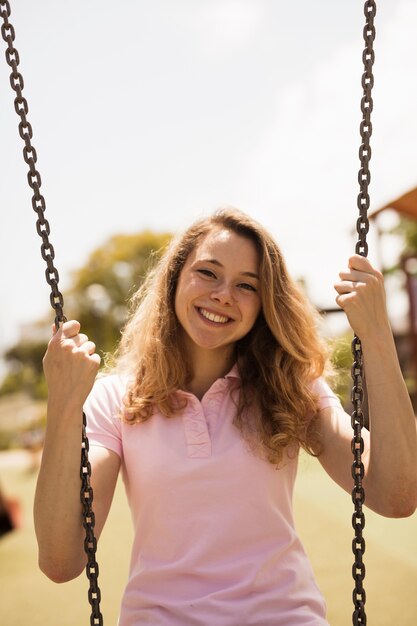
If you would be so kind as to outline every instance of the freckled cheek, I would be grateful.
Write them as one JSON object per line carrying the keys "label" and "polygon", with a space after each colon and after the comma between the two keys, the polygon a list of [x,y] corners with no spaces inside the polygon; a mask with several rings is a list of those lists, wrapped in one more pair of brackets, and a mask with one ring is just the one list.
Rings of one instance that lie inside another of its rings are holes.
{"label": "freckled cheek", "polygon": [[193,302],[198,295],[191,281],[186,283],[186,280],[183,284],[179,284],[177,290],[175,298],[175,312],[178,318],[181,322],[185,315],[186,316],[188,312],[194,308]]}
{"label": "freckled cheek", "polygon": [[255,324],[256,321],[261,312],[262,308],[261,304],[259,302],[259,304],[255,309],[253,312],[252,317],[252,325]]}

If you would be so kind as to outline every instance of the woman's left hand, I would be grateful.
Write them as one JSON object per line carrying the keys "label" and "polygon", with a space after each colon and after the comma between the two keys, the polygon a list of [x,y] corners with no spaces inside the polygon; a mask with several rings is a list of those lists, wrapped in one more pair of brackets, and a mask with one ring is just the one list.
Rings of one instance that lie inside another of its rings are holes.
{"label": "woman's left hand", "polygon": [[336,303],[345,311],[350,325],[356,334],[362,339],[374,332],[379,332],[386,329],[389,325],[386,307],[386,299],[383,274],[373,267],[368,259],[357,254],[349,258],[348,269],[340,272],[339,275],[341,280],[333,286],[337,292]]}

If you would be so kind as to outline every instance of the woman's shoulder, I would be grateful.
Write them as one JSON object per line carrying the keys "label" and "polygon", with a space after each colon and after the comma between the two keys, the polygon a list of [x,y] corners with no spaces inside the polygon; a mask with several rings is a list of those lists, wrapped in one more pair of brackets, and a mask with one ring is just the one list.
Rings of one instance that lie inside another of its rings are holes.
{"label": "woman's shoulder", "polygon": [[317,377],[311,384],[311,388],[314,393],[318,395],[320,410],[330,406],[341,406],[340,400],[336,394],[332,389],[324,377]]}
{"label": "woman's shoulder", "polygon": [[109,373],[105,374],[99,374],[94,384],[94,390],[97,390],[99,392],[119,392],[124,393],[126,389],[128,382],[128,377],[117,373]]}
{"label": "woman's shoulder", "polygon": [[126,381],[123,377],[113,374],[99,376],[96,380],[92,390],[87,399],[84,405],[84,411],[86,418],[87,426],[86,431],[91,444],[101,446],[114,451],[120,456],[122,456],[122,445],[121,422],[120,417],[123,410],[123,398],[125,393]]}
{"label": "woman's shoulder", "polygon": [[114,373],[99,375],[95,382],[92,390],[87,400],[86,405],[92,407],[108,406],[121,408],[123,402],[123,398],[125,394],[128,381],[128,378]]}

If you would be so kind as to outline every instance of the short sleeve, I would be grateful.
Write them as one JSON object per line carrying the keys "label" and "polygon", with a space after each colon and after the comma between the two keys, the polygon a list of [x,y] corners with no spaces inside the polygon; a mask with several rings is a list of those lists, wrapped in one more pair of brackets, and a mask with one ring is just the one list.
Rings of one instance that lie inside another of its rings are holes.
{"label": "short sleeve", "polygon": [[86,416],[87,424],[86,432],[89,440],[90,446],[97,446],[106,448],[116,453],[119,457],[123,458],[122,433],[120,414],[122,409],[124,390],[124,384],[122,379],[118,376],[113,375],[98,379],[95,383],[93,388],[84,405],[84,411]]}
{"label": "short sleeve", "polygon": [[323,378],[317,378],[314,382],[312,387],[314,392],[316,392],[319,396],[319,411],[329,407],[336,407],[343,408],[339,399],[336,395],[331,389],[327,383]]}

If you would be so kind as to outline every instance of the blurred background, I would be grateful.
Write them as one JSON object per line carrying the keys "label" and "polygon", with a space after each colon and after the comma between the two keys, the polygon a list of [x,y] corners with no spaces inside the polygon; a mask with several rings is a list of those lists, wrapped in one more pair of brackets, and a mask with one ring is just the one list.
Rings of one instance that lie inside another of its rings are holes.
{"label": "blurred background", "polygon": [[[339,376],[336,390],[348,407],[351,334],[343,313],[334,312],[334,283],[355,248],[355,234],[363,37],[363,7],[361,2],[254,0],[131,0],[58,3],[47,0],[15,0],[10,19],[16,30],[16,41],[42,181],[67,318],[77,318],[103,354],[114,349],[126,312],[127,300],[146,274],[151,252],[158,254],[170,237],[192,221],[223,205],[237,206],[264,224],[280,243],[290,269],[323,315],[322,334],[328,339]],[[1,297],[0,318],[0,483],[13,528],[0,539],[0,579],[5,592],[0,607],[0,616],[9,626],[40,623],[80,624],[89,621],[84,579],[58,588],[38,573],[31,515],[34,485],[43,441],[46,390],[40,366],[53,318],[31,203],[6,61],[0,63],[0,204],[3,223],[0,232]],[[417,340],[417,83],[415,65],[417,54],[417,4],[412,0],[387,0],[377,8],[376,27],[369,258],[385,273],[390,316],[400,360],[412,400],[416,404]],[[303,460],[296,500],[299,527],[329,605],[329,620],[337,626],[351,621],[350,499],[333,486],[311,460]],[[417,578],[416,519],[388,521],[370,514],[367,523],[369,566],[367,575],[369,612],[375,624],[393,624],[400,608],[402,625],[416,624],[417,601],[412,590]],[[108,623],[115,623],[129,556],[130,524],[121,488],[100,545],[105,565],[102,569]]]}

